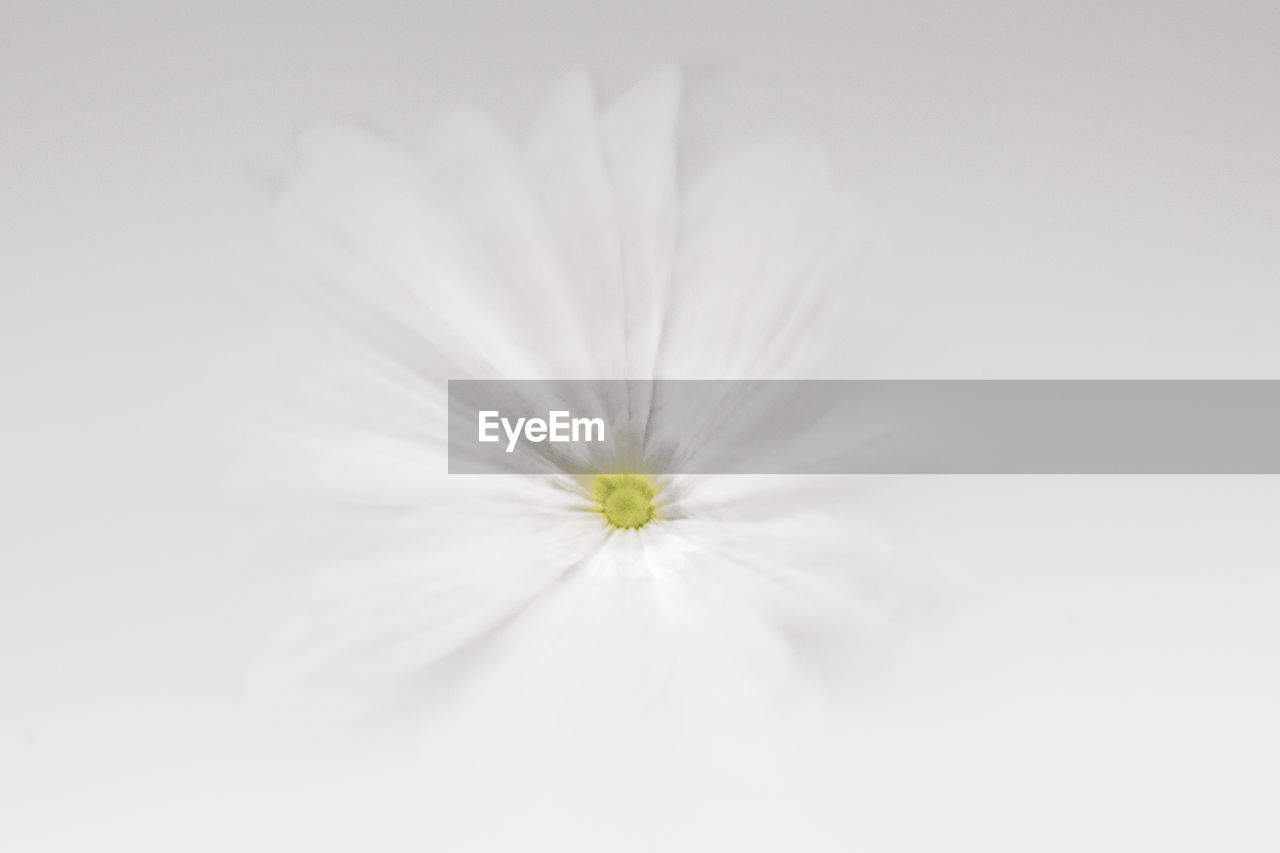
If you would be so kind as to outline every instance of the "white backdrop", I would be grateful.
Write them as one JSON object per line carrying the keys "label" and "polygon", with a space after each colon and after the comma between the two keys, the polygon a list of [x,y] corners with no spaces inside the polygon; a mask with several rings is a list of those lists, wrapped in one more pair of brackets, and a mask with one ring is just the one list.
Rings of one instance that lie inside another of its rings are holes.
{"label": "white backdrop", "polygon": [[[245,559],[260,531],[253,515],[227,500],[228,449],[214,428],[246,345],[270,335],[286,272],[271,243],[270,184],[294,131],[315,119],[350,118],[412,136],[445,108],[475,102],[521,129],[556,76],[584,65],[613,93],[669,58],[689,68],[691,157],[770,130],[811,130],[829,142],[840,184],[857,200],[868,231],[852,377],[953,378],[1280,378],[1280,13],[1272,3],[729,3],[377,3],[9,4],[0,13],[0,327],[3,443],[0,447],[0,846],[15,850],[460,850],[468,830],[443,826],[425,796],[415,753],[377,724],[339,732],[293,732],[242,710],[244,669],[254,647],[261,566]],[[1274,478],[1020,478],[908,478],[883,484],[879,510],[900,545],[930,565],[930,601],[844,713],[848,735],[816,765],[804,797],[768,796],[777,835],[755,834],[761,846],[846,849],[1277,849],[1280,545],[1275,534],[1280,485]],[[731,802],[677,822],[708,851],[750,807]]]}

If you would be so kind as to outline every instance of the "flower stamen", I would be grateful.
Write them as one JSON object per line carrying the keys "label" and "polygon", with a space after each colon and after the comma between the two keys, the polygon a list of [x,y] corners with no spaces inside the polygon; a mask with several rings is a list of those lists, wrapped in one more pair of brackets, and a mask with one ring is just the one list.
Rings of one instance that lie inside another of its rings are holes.
{"label": "flower stamen", "polygon": [[647,476],[625,472],[623,473],[598,475],[592,485],[592,494],[597,506],[597,511],[601,513],[608,524],[616,529],[640,529],[657,517],[654,500],[658,491],[657,487]]}

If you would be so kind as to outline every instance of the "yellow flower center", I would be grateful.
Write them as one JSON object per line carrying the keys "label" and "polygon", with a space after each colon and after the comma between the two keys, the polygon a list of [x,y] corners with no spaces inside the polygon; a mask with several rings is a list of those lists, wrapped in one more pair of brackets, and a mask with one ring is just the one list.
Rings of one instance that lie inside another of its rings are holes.
{"label": "yellow flower center", "polygon": [[640,529],[656,517],[656,508],[654,501],[658,490],[655,484],[646,476],[632,473],[598,474],[592,485],[592,494],[598,509],[608,524],[617,529]]}

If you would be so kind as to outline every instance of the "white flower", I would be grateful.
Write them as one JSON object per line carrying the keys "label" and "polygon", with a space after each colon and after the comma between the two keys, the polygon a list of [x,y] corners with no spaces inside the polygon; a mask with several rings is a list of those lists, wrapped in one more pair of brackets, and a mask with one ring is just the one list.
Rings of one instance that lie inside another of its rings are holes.
{"label": "white flower", "polygon": [[556,86],[523,146],[483,114],[464,112],[441,123],[420,148],[401,146],[358,127],[330,127],[305,132],[281,202],[281,230],[289,245],[332,285],[342,334],[304,352],[311,380],[299,386],[307,427],[286,437],[287,448],[308,453],[295,487],[308,499],[331,502],[329,551],[302,614],[287,632],[288,668],[305,669],[354,695],[386,699],[425,686],[444,689],[481,729],[493,722],[569,729],[723,721],[761,715],[810,691],[825,649],[882,612],[885,548],[860,511],[854,481],[832,477],[650,477],[603,469],[598,476],[449,477],[444,471],[446,378],[810,378],[840,373],[852,230],[848,204],[832,187],[822,150],[803,140],[782,140],[742,147],[692,175],[683,174],[677,123],[682,78],[664,69],[599,111],[586,76],[573,75]]}

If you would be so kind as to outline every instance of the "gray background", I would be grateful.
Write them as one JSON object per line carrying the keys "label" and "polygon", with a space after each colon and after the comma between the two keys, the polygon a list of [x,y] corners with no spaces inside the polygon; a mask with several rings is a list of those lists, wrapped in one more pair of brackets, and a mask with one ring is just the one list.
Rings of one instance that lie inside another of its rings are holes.
{"label": "gray background", "polygon": [[[583,63],[613,92],[669,57],[692,63],[691,125],[705,150],[769,129],[810,129],[830,141],[840,182],[859,200],[869,232],[854,376],[910,378],[1280,378],[1280,158],[1280,13],[1273,2],[890,3],[478,3],[7,3],[0,13],[0,375],[3,379],[0,509],[0,779],[5,847],[31,849],[416,849],[425,827],[411,757],[371,736],[343,739],[258,729],[237,711],[241,672],[252,641],[241,560],[252,522],[227,506],[220,479],[227,453],[198,433],[218,408],[208,390],[238,375],[229,354],[270,327],[283,267],[271,248],[266,187],[293,130],[314,119],[351,116],[408,135],[441,109],[472,101],[521,126],[558,73]],[[837,814],[872,849],[933,849],[982,836],[986,849],[1275,849],[1280,693],[1276,672],[1280,483],[1273,478],[920,478],[886,483],[881,507],[899,540],[936,563],[947,602],[860,701],[840,771],[811,807]]]}

